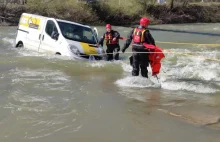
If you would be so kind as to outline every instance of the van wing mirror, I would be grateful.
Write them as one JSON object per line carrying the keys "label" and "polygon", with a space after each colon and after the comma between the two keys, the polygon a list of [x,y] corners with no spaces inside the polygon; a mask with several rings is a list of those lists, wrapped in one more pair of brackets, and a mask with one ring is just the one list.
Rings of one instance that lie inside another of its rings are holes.
{"label": "van wing mirror", "polygon": [[55,40],[58,40],[59,36],[59,33],[55,31],[53,31],[51,35],[51,38]]}
{"label": "van wing mirror", "polygon": [[96,27],[94,29],[94,33],[96,33],[96,37],[98,38],[98,31]]}

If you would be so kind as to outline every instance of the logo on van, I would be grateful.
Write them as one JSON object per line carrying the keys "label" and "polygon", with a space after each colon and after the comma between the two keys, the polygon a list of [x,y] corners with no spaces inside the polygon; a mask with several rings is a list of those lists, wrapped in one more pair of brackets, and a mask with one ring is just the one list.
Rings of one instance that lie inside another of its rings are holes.
{"label": "logo on van", "polygon": [[40,20],[39,19],[30,17],[28,20],[28,24],[30,28],[38,29],[39,27]]}

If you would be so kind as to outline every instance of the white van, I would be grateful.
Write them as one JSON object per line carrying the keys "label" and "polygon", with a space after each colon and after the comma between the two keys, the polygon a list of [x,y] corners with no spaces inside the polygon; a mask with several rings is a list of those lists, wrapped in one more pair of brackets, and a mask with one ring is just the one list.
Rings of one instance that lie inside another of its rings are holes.
{"label": "white van", "polygon": [[23,13],[21,16],[18,27],[16,39],[15,43],[15,47],[22,47],[34,50],[39,52],[43,52],[60,55],[73,57],[74,58],[85,59],[89,59],[91,56],[97,60],[101,60],[106,55],[102,46],[97,47],[96,44],[98,41],[98,32],[96,28],[93,29],[89,26],[84,25],[77,23],[53,18],[45,17],[33,14]]}

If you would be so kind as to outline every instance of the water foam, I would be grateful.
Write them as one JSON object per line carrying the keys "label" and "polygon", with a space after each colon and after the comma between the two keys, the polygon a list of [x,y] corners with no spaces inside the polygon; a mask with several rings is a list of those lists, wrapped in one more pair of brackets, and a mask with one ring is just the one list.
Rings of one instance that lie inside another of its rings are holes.
{"label": "water foam", "polygon": [[59,55],[49,54],[45,52],[37,52],[37,51],[25,48],[17,49],[16,47],[15,50],[18,50],[18,55],[16,56],[21,57],[40,57],[42,58],[51,60],[52,59],[67,60],[67,61],[71,60],[75,60],[74,58],[67,56]]}
{"label": "water foam", "polygon": [[220,31],[220,27],[214,27],[213,30],[216,31]]}
{"label": "water foam", "polygon": [[10,45],[14,45],[15,41],[13,38],[3,37],[5,38],[2,38],[3,41],[10,44]]}
{"label": "water foam", "polygon": [[20,69],[17,68],[17,69],[11,71],[10,74],[12,77],[12,84],[21,85],[30,84],[34,84],[34,88],[39,88],[43,89],[52,90],[67,91],[69,86],[70,81],[71,82],[70,78],[61,72],[58,71],[42,69],[42,70]]}
{"label": "water foam", "polygon": [[[172,54],[168,54],[165,61],[164,59],[162,62],[162,67],[167,69],[165,74],[164,72],[163,74],[162,68],[161,70],[159,76],[161,84],[162,89],[170,90],[174,91],[181,90],[199,93],[215,93],[219,91],[219,89],[214,85],[218,85],[214,81],[218,81],[219,77],[220,69],[219,63],[212,62],[204,60],[205,59],[198,58],[195,56],[181,56]],[[138,87],[143,88],[148,87],[152,87],[152,84],[147,83],[140,78],[139,78],[138,82],[134,79],[127,77],[128,78],[121,79],[116,82],[119,86],[130,87]],[[131,73],[132,69],[132,67],[128,64],[124,63],[123,62],[122,67],[125,72],[127,72]],[[180,52],[190,52],[190,50],[186,49],[172,49],[173,51]],[[214,51],[206,56],[213,56],[217,54]],[[149,67],[148,66],[149,73],[148,73],[150,77],[151,72],[151,68]],[[211,86],[207,81],[212,81],[212,82]],[[207,83],[204,84],[204,82],[207,82]]]}
{"label": "water foam", "polygon": [[122,79],[117,80],[115,83],[120,86],[124,87],[128,87],[143,88],[148,88],[153,87],[151,88],[156,88],[161,87],[159,86],[161,85],[157,84],[151,80],[146,78],[141,77],[137,76],[139,77],[132,77],[134,76],[130,77],[131,76],[127,77],[126,77]]}
{"label": "water foam", "polygon": [[122,67],[125,72],[131,72],[132,70],[132,66],[130,64],[122,63]]}
{"label": "water foam", "polygon": [[86,63],[87,67],[99,68],[103,68],[107,66],[112,66],[121,65],[124,70],[124,64],[126,67],[126,65],[123,61],[119,60],[117,61],[110,61],[112,62],[108,61],[96,61],[88,62]]}
{"label": "water foam", "polygon": [[11,97],[10,95],[9,99],[10,97],[14,99],[14,101],[16,101],[24,103],[28,103],[39,102],[37,103],[42,102],[48,102],[48,99],[44,97],[40,96],[33,95],[29,94],[28,95],[24,95],[24,94],[25,93],[20,90],[15,90],[14,92],[13,90]]}
{"label": "water foam", "polygon": [[94,61],[96,62],[90,62],[86,65],[88,66],[96,68],[98,67],[99,68],[106,67],[104,66],[111,64],[108,62],[97,61],[99,62]]}
{"label": "water foam", "polygon": [[18,50],[18,54],[19,52],[18,57],[28,56],[32,56],[30,57],[35,56],[39,56],[43,57],[44,56],[49,56],[45,53],[40,53],[36,51],[27,49],[25,48],[17,49],[17,48],[14,50]]}
{"label": "water foam", "polygon": [[194,83],[182,82],[171,81],[167,82],[164,82],[161,84],[163,89],[165,89],[175,91],[182,90],[186,91],[190,91],[198,93],[215,93],[220,90],[218,90],[202,84],[203,83],[199,83],[193,84]]}

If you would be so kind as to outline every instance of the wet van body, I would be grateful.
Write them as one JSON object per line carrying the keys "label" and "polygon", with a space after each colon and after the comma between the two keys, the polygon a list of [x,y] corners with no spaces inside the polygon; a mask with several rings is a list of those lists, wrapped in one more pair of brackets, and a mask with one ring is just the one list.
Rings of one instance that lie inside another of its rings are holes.
{"label": "wet van body", "polygon": [[74,58],[85,59],[89,59],[89,57],[94,56],[96,60],[101,60],[104,56],[104,51],[101,46],[97,47],[96,44],[98,41],[97,34],[97,29],[93,30],[90,26],[84,25],[78,23],[52,18],[45,17],[26,13],[23,13],[21,16],[18,27],[16,39],[15,44],[16,47],[22,47],[34,50],[40,52],[63,55],[64,56],[69,56]]}

